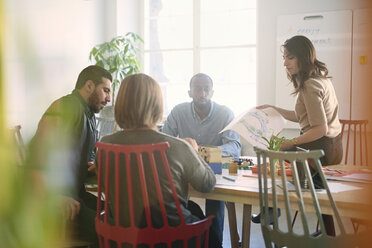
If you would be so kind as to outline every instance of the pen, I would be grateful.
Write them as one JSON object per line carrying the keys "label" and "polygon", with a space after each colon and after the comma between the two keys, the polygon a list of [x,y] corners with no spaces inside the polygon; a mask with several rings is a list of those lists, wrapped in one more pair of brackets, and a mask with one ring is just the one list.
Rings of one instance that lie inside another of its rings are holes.
{"label": "pen", "polygon": [[300,147],[296,146],[297,151],[309,152],[309,150],[304,149]]}
{"label": "pen", "polygon": [[343,172],[339,170],[326,168],[326,170],[332,172],[332,171],[342,174]]}
{"label": "pen", "polygon": [[229,177],[223,176],[221,177],[223,178],[230,181],[235,182],[235,179]]}

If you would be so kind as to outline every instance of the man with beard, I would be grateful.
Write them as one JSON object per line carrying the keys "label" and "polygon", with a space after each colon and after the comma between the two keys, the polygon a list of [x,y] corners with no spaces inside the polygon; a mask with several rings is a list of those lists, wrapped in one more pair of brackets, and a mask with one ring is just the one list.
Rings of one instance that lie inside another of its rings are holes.
{"label": "man with beard", "polygon": [[95,154],[96,130],[96,119],[94,114],[99,112],[111,100],[110,96],[112,77],[110,73],[101,67],[93,65],[82,70],[78,77],[75,87],[71,94],[65,96],[53,102],[41,118],[35,135],[30,143],[29,156],[29,162],[33,169],[33,176],[36,182],[46,188],[54,187],[60,190],[58,200],[60,206],[65,217],[72,220],[77,227],[81,238],[95,243],[98,248],[98,239],[95,230],[94,222],[97,198],[85,191],[84,183],[89,171],[95,172],[94,158]]}
{"label": "man with beard", "polygon": [[[239,136],[236,132],[230,130],[220,133],[218,133],[233,120],[234,116],[232,111],[228,108],[211,101],[214,92],[212,79],[207,75],[202,73],[198,73],[191,78],[190,83],[190,89],[188,93],[193,100],[192,102],[182,103],[174,107],[167,118],[163,128],[163,132],[170,135],[181,138],[190,138],[195,140],[197,144],[207,146],[219,146],[222,151],[222,156],[239,156],[241,147]],[[223,230],[224,222],[224,201],[206,200],[206,215],[214,215],[217,217],[213,220],[212,227],[217,234],[220,240],[218,242],[220,247],[222,247]]]}

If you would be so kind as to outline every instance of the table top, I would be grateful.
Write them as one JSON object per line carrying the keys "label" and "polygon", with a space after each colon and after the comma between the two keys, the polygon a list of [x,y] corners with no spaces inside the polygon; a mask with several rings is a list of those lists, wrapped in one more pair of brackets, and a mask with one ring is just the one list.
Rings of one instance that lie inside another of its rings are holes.
{"label": "table top", "polygon": [[[259,199],[258,178],[254,177],[242,176],[245,175],[252,175],[251,170],[239,170],[237,175],[228,175],[228,169],[223,169],[222,175],[216,175],[217,179],[217,183],[213,192],[209,193],[201,193],[191,189],[189,194],[193,197],[205,198],[253,205],[259,205]],[[341,216],[368,219],[372,219],[372,201],[370,196],[372,192],[372,183],[341,182],[327,181]],[[325,193],[319,193],[317,194],[323,213],[333,214],[328,200]],[[334,166],[329,166],[328,168],[347,171],[367,168],[360,166],[336,165]],[[312,208],[310,192],[303,192],[305,207]],[[284,207],[283,196],[282,198],[279,192],[278,199],[279,207]],[[296,201],[297,198],[294,192],[292,193],[290,200]],[[235,182],[224,178],[225,177],[235,179]],[[297,204],[290,204],[296,209]],[[277,192],[281,191],[280,187],[277,187]],[[349,186],[349,190],[342,189]]]}

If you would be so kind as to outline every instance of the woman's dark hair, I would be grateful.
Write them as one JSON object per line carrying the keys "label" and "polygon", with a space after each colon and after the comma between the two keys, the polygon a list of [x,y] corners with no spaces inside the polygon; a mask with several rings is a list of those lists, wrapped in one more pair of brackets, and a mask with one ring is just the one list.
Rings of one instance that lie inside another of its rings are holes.
{"label": "woman's dark hair", "polygon": [[326,64],[320,61],[316,57],[316,52],[314,47],[312,43],[308,38],[304,36],[298,35],[286,40],[282,46],[282,48],[285,48],[289,54],[297,58],[299,70],[298,74],[291,75],[287,72],[287,76],[293,84],[294,88],[294,92],[292,94],[296,95],[299,91],[303,89],[305,81],[312,77],[317,78],[321,77],[322,78],[327,77],[328,71]]}
{"label": "woman's dark hair", "polygon": [[75,89],[80,89],[85,85],[86,81],[90,80],[94,81],[93,82],[96,86],[102,83],[102,78],[104,78],[109,79],[112,83],[112,76],[110,72],[99,66],[95,65],[91,65],[82,70],[79,75],[75,86]]}

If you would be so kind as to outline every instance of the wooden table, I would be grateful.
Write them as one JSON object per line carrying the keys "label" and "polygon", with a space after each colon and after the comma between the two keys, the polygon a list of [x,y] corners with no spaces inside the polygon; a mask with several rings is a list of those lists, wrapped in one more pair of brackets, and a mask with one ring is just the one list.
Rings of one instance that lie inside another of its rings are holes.
{"label": "wooden table", "polygon": [[[258,178],[248,177],[243,177],[242,174],[246,173],[248,174],[252,172],[248,171],[239,171],[239,175],[234,177],[237,179],[236,184],[235,184],[225,179],[223,179],[221,175],[217,175],[217,184],[214,191],[211,193],[201,193],[191,189],[190,192],[190,196],[193,197],[209,199],[226,201],[227,203],[231,241],[231,247],[233,248],[238,247],[239,237],[237,230],[235,207],[235,203],[242,203],[243,205],[242,247],[246,248],[249,247],[251,218],[251,211],[252,205],[259,205],[259,199]],[[352,185],[362,188],[362,189],[350,191],[346,191],[332,194],[336,203],[341,216],[348,217],[368,219],[372,220],[372,216],[371,212],[372,206],[370,198],[366,196],[372,187],[372,184],[360,183],[342,182],[342,184]],[[328,214],[333,214],[328,200],[325,200],[325,195],[318,194],[319,200],[323,213]],[[327,168],[329,168],[345,170],[367,168],[365,167],[338,165]],[[305,207],[311,205],[310,194],[309,192],[304,192],[303,196],[304,196]],[[278,199],[279,207],[284,207],[284,202],[280,198]],[[223,175],[229,176],[227,169],[223,169]],[[295,207],[296,204],[290,204]]]}

